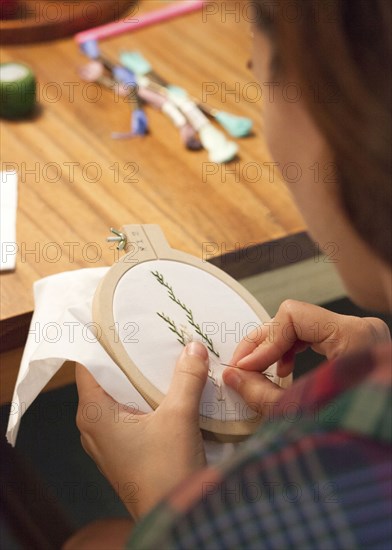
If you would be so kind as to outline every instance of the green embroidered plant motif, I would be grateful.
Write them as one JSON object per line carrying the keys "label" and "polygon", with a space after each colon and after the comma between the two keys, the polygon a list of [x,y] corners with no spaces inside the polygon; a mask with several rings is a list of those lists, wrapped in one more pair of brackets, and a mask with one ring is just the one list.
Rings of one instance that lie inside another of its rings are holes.
{"label": "green embroidered plant motif", "polygon": [[[205,334],[201,330],[200,325],[195,322],[192,311],[182,302],[175,296],[173,289],[165,280],[162,274],[161,275],[158,271],[154,272],[151,271],[152,275],[156,278],[158,282],[168,290],[168,294],[171,299],[185,311],[188,322],[202,338],[206,343],[209,350],[219,359],[219,354],[214,348],[212,340]],[[165,321],[169,329],[178,336],[177,340],[184,346],[193,340],[192,334],[187,326],[183,324],[177,327],[175,321],[165,314],[157,312],[157,314],[161,319]],[[217,394],[217,401],[225,401],[225,399],[222,386],[216,376],[211,364],[208,371],[208,377],[211,381]],[[213,363],[217,359],[210,358]]]}
{"label": "green embroidered plant motif", "polygon": [[161,318],[167,323],[169,330],[170,330],[175,333],[178,337],[177,339],[179,343],[180,343],[185,346],[187,343],[188,339],[186,334],[185,333],[183,328],[178,329],[174,321],[169,317],[163,313],[161,313],[157,312],[157,315]]}
{"label": "green embroidered plant motif", "polygon": [[[179,306],[185,313],[189,324],[194,328],[196,333],[200,336],[206,344],[207,348],[218,358],[220,357],[219,352],[215,350],[212,340],[209,336],[202,332],[200,325],[195,320],[192,310],[177,298],[172,287],[165,280],[163,275],[157,271],[151,271],[152,274],[160,284],[167,289],[169,298]],[[188,340],[186,332],[183,327],[178,328],[173,320],[163,313],[157,312],[157,315],[163,319],[167,324],[169,329],[178,336],[178,341],[185,346]]]}

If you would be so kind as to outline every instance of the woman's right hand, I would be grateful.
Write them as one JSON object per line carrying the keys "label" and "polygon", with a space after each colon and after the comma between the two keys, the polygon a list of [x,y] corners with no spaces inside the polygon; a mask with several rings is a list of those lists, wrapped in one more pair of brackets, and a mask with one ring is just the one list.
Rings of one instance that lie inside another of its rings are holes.
{"label": "woman's right hand", "polygon": [[277,361],[277,375],[283,378],[293,372],[295,355],[309,347],[329,359],[370,347],[382,342],[390,341],[391,337],[388,327],[381,319],[370,317],[363,318],[337,314],[318,306],[293,300],[286,300],[281,305],[274,319],[257,328],[239,343],[230,362],[233,366],[226,369],[223,375],[224,382],[238,392],[257,412],[262,412],[265,405],[277,400],[282,390],[261,374],[265,370]]}

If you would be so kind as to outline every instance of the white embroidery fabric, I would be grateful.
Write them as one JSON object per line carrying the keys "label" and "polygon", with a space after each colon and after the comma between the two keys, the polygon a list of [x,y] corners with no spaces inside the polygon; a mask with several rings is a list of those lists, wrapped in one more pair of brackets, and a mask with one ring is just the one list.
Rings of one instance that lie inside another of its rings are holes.
{"label": "white embroidery fabric", "polygon": [[[165,392],[169,386],[175,362],[183,347],[156,312],[161,310],[188,327],[186,316],[181,308],[168,297],[167,290],[155,280],[149,271],[159,269],[175,291],[177,297],[192,309],[196,321],[210,334],[220,354],[219,359],[211,354],[214,374],[219,380],[224,367],[219,362],[227,363],[242,331],[246,325],[259,322],[255,315],[241,298],[221,281],[199,269],[178,262],[158,260],[143,263],[129,271],[127,277],[120,280],[114,296],[114,312],[120,335],[131,357],[146,376],[150,378],[158,388]],[[88,369],[102,387],[118,402],[136,404],[143,413],[151,411],[150,407],[98,342],[94,332],[95,326],[92,320],[91,306],[96,287],[109,268],[95,268],[65,272],[42,279],[34,285],[35,309],[13,396],[7,432],[7,440],[14,446],[23,414],[48,382],[67,360],[80,362]],[[217,419],[225,412],[238,410],[238,403],[243,403],[240,397],[228,387],[224,388],[225,401],[218,401],[215,385],[209,380],[202,397],[201,412]],[[236,444],[205,441],[208,463],[214,463],[231,453]],[[135,327],[126,323],[136,323],[137,332],[130,333]],[[194,338],[202,339],[193,331]]]}

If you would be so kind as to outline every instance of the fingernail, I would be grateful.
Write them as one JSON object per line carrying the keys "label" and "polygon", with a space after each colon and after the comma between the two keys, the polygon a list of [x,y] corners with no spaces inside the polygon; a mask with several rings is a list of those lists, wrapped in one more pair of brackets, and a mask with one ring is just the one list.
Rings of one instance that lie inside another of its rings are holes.
{"label": "fingernail", "polygon": [[196,341],[193,341],[186,345],[186,351],[187,355],[197,356],[205,361],[207,361],[208,357],[208,352],[205,346],[200,342]]}
{"label": "fingernail", "polygon": [[240,367],[248,362],[249,358],[251,354],[247,356],[246,356],[239,360],[236,364],[236,366]]}
{"label": "fingernail", "polygon": [[256,348],[246,356],[239,360],[236,364],[236,366],[240,366],[244,365],[249,362],[257,351],[258,351],[259,348]]}

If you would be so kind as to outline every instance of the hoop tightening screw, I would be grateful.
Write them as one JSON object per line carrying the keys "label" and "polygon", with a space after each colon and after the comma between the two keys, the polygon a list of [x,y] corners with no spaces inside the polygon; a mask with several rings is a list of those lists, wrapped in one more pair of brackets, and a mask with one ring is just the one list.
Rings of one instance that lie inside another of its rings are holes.
{"label": "hoop tightening screw", "polygon": [[124,249],[127,243],[127,238],[125,233],[119,231],[112,227],[111,226],[110,231],[115,235],[107,237],[107,242],[116,242],[118,243],[117,248],[120,251]]}

